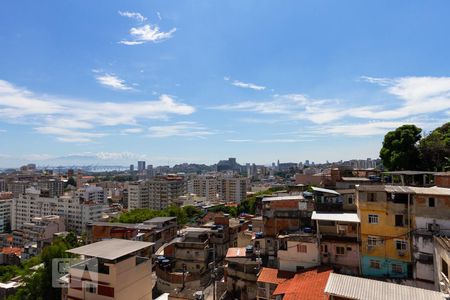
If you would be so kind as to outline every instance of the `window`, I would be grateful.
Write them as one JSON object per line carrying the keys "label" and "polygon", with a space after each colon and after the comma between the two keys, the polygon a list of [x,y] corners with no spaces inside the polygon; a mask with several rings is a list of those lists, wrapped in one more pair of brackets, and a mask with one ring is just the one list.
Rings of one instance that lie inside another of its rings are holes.
{"label": "window", "polygon": [[299,244],[298,246],[297,244],[297,252],[306,253],[307,253],[307,247],[308,246],[304,245]]}
{"label": "window", "polygon": [[398,264],[392,264],[391,269],[392,267],[392,272],[395,273],[403,273],[403,270],[402,265]]}
{"label": "window", "polygon": [[396,240],[395,245],[396,243],[396,248],[397,250],[401,250],[403,251],[407,250],[407,242],[403,240]]}
{"label": "window", "polygon": [[369,214],[368,216],[368,220],[369,224],[378,224],[378,215],[373,214]]}
{"label": "window", "polygon": [[353,204],[353,198],[350,196],[348,199],[348,204]]}
{"label": "window", "polygon": [[368,245],[369,247],[373,247],[377,245],[378,241],[378,238],[377,237],[369,236],[368,239]]}
{"label": "window", "polygon": [[200,265],[197,264],[196,267],[196,269],[200,269]]}
{"label": "window", "polygon": [[85,290],[89,293],[91,293],[96,294],[97,292],[97,288],[96,284],[94,284],[90,282],[85,282]]}
{"label": "window", "polygon": [[327,245],[321,245],[321,252],[324,253],[328,252],[328,248]]}
{"label": "window", "polygon": [[368,201],[373,202],[375,202],[375,193],[368,193]]}
{"label": "window", "polygon": [[431,197],[429,198],[428,199],[428,207],[435,207],[435,198]]}
{"label": "window", "polygon": [[339,255],[344,255],[345,253],[345,247],[340,246],[336,246],[336,254]]}
{"label": "window", "polygon": [[348,251],[352,251],[352,247],[348,246],[347,246],[346,250]]}
{"label": "window", "polygon": [[380,269],[381,267],[380,262],[377,260],[370,260],[370,268],[376,269]]}
{"label": "window", "polygon": [[395,215],[395,226],[398,227],[403,227],[404,225],[404,216],[402,215]]}

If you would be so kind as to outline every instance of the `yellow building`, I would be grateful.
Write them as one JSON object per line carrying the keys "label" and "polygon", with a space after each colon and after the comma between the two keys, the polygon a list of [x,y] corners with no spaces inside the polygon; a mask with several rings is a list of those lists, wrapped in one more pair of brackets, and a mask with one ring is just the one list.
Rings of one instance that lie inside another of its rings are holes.
{"label": "yellow building", "polygon": [[403,278],[411,275],[412,242],[411,235],[414,228],[413,203],[413,191],[410,187],[392,186],[371,186],[358,186],[356,195],[358,212],[361,222],[361,268],[363,276],[388,277],[392,277]]}

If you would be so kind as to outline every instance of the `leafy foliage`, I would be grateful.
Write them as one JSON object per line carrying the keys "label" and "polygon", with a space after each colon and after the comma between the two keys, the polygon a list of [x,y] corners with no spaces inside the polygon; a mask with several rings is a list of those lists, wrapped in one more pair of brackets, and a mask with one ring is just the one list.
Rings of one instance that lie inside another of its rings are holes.
{"label": "leafy foliage", "polygon": [[136,209],[121,215],[119,217],[112,220],[113,222],[128,223],[141,223],[152,218],[159,217],[168,217],[170,216],[177,217],[178,224],[183,225],[189,222],[189,220],[197,216],[201,215],[201,210],[193,206],[186,206],[181,208],[176,206],[170,206],[163,210],[140,209]]}
{"label": "leafy foliage", "polygon": [[420,140],[419,147],[422,159],[422,168],[426,170],[435,171],[441,171],[446,169],[446,166],[450,157],[450,122],[447,123],[437,128]]}
{"label": "leafy foliage", "polygon": [[421,138],[421,132],[422,130],[414,125],[404,125],[392,131],[388,132],[384,137],[383,146],[380,152],[380,156],[383,161],[383,165],[389,170],[409,170],[418,169],[420,156],[418,147],[418,143]]}

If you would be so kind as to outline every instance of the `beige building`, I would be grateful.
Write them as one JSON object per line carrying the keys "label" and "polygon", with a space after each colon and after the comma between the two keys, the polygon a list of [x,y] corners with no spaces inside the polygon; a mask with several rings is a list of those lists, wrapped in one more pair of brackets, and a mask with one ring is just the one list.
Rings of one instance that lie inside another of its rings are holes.
{"label": "beige building", "polygon": [[126,240],[120,239],[110,239],[69,250],[66,252],[86,257],[82,262],[71,266],[69,270],[69,274],[64,277],[68,280],[68,287],[62,291],[62,299],[81,299],[104,300],[108,299],[125,300],[152,300],[152,267],[151,260],[147,257],[142,257],[138,255],[152,246],[152,243]]}

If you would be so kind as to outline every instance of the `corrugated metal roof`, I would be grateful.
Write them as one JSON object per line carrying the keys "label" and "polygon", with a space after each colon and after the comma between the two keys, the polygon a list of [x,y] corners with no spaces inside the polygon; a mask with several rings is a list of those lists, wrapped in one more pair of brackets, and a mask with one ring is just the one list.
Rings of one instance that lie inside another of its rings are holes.
{"label": "corrugated metal roof", "polygon": [[340,195],[339,193],[334,190],[322,188],[314,187],[312,187],[313,191],[318,192],[327,193],[331,194]]}
{"label": "corrugated metal roof", "polygon": [[450,188],[436,187],[437,186],[429,187],[418,187],[406,186],[384,185],[361,185],[356,187],[357,191],[374,192],[402,193],[418,194],[429,195],[435,195],[450,196]]}
{"label": "corrugated metal roof", "polygon": [[246,248],[244,247],[236,247],[234,248],[228,248],[228,250],[226,256],[227,258],[236,257],[246,257]]}
{"label": "corrugated metal roof", "polygon": [[356,213],[319,213],[315,211],[313,211],[311,219],[313,220],[326,221],[336,221],[349,222],[358,223],[361,221]]}
{"label": "corrugated metal roof", "polygon": [[434,300],[443,300],[443,295],[438,292],[402,285],[380,281],[370,279],[362,278],[339,274],[331,273],[325,288],[325,293],[331,295],[348,299],[363,300]]}
{"label": "corrugated metal roof", "polygon": [[370,179],[365,177],[341,177],[342,181],[370,181]]}

